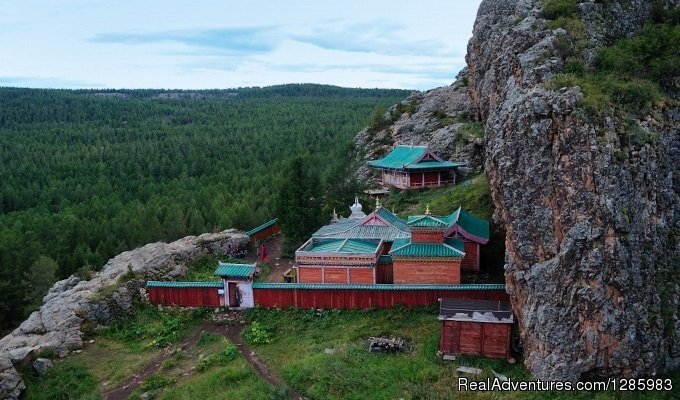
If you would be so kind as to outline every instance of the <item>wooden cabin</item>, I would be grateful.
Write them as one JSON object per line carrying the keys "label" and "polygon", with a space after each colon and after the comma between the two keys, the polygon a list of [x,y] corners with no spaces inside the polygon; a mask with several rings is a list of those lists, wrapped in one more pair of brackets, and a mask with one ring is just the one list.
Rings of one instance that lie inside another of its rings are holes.
{"label": "wooden cabin", "polygon": [[224,290],[222,305],[231,308],[250,308],[254,307],[254,302],[252,286],[253,280],[256,270],[256,264],[240,264],[224,263],[220,262],[214,274],[221,278]]}
{"label": "wooden cabin", "polygon": [[513,360],[510,355],[510,350],[513,319],[512,309],[509,302],[499,301],[442,298],[440,304],[439,319],[441,323],[440,351],[444,356],[471,355],[477,355],[495,358],[503,358],[509,361]]}
{"label": "wooden cabin", "polygon": [[381,185],[386,186],[392,186],[402,189],[414,189],[440,187],[456,183],[456,168],[466,165],[464,163],[445,161],[433,153],[428,146],[415,146],[397,145],[388,155],[381,159],[368,161],[368,166],[381,172]]}

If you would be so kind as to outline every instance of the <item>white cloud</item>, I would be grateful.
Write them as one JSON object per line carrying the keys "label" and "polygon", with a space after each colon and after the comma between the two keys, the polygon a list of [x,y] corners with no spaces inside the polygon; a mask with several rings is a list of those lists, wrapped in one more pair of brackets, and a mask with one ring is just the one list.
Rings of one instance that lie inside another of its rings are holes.
{"label": "white cloud", "polygon": [[63,87],[96,87],[221,88],[303,82],[323,83],[355,87],[392,87],[425,89],[451,83],[464,62],[463,57],[479,0],[406,2],[397,0],[325,2],[298,0],[275,2],[261,0],[245,2],[215,2],[204,0],[191,2],[123,0],[119,1],[13,2],[0,11],[0,86]]}

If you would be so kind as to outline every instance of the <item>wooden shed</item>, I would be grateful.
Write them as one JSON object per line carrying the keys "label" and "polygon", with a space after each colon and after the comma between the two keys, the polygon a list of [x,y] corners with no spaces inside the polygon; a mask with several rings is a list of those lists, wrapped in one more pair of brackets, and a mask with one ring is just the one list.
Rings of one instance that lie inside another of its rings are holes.
{"label": "wooden shed", "polygon": [[442,298],[440,305],[439,319],[442,323],[441,328],[440,351],[444,356],[469,355],[480,355],[495,358],[504,358],[511,361],[510,350],[513,317],[511,303],[502,301],[476,300],[469,300],[449,298]]}

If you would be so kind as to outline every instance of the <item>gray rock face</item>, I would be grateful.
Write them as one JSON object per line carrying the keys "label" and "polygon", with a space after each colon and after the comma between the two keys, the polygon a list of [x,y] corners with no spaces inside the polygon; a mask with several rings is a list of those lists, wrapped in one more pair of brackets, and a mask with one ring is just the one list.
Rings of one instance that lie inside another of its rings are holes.
{"label": "gray rock face", "polygon": [[44,358],[37,358],[32,364],[32,366],[35,372],[39,375],[44,375],[47,371],[49,369],[53,367],[53,364],[51,360]]}
{"label": "gray rock face", "polygon": [[[237,249],[245,247],[249,240],[247,236],[234,230],[227,230],[222,232],[205,234],[198,236],[189,236],[171,243],[153,243],[118,255],[110,260],[92,279],[84,280],[74,276],[55,283],[43,300],[43,305],[11,333],[0,340],[0,399],[17,399],[25,385],[15,370],[14,364],[21,362],[32,353],[49,348],[61,356],[83,347],[81,324],[86,321],[102,324],[127,316],[133,311],[134,301],[140,298],[140,289],[147,279],[166,279],[183,275],[186,271],[186,265],[202,256],[210,254],[225,254],[227,249]],[[119,281],[128,271],[128,265],[137,278],[126,282]],[[111,295],[103,295],[101,290],[112,285],[118,285]]]}
{"label": "gray rock face", "polygon": [[[680,186],[680,154],[679,109],[667,105],[633,121],[626,118],[595,119],[582,110],[579,103],[583,96],[579,87],[549,90],[544,83],[563,68],[557,43],[565,31],[543,29],[540,14],[540,0],[485,0],[481,4],[467,54],[469,87],[476,112],[485,123],[485,165],[499,219],[506,227],[506,280],[525,346],[525,364],[537,378],[574,380],[593,374],[630,377],[648,377],[678,365],[680,357],[680,295]],[[583,2],[579,5],[593,49],[634,33],[649,17],[650,1],[609,1],[605,11],[602,3]],[[631,130],[652,139],[642,142],[631,140]]]}
{"label": "gray rock face", "polygon": [[[466,70],[460,73],[457,82],[450,86],[438,88],[425,92],[416,92],[401,102],[401,105],[392,106],[385,115],[385,120],[390,122],[388,127],[372,134],[367,128],[359,132],[355,138],[356,148],[361,151],[356,154],[357,159],[364,160],[378,159],[386,154],[397,144],[429,145],[435,153],[444,159],[465,162],[470,169],[480,171],[483,167],[483,142],[480,134],[477,138],[469,128],[474,121],[470,119],[473,114],[473,109],[466,85]],[[363,165],[356,174],[363,181],[369,180],[372,175],[369,169]],[[398,115],[398,107],[411,110]]]}

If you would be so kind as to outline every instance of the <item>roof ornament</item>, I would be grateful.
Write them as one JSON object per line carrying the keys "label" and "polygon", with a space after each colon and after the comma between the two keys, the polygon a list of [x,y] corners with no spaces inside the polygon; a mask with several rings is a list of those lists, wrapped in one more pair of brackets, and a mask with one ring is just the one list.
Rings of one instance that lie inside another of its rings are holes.
{"label": "roof ornament", "polygon": [[379,210],[382,206],[379,201],[379,197],[377,196],[376,195],[375,211]]}
{"label": "roof ornament", "polygon": [[362,218],[366,216],[366,215],[362,210],[362,206],[359,202],[358,197],[359,196],[355,194],[355,200],[354,205],[350,206],[351,214],[348,218]]}
{"label": "roof ornament", "polygon": [[334,207],[331,220],[331,224],[339,221],[338,216],[336,212],[336,211],[335,207]]}
{"label": "roof ornament", "polygon": [[430,204],[426,205],[425,215],[431,215],[431,211],[430,210],[429,205]]}

